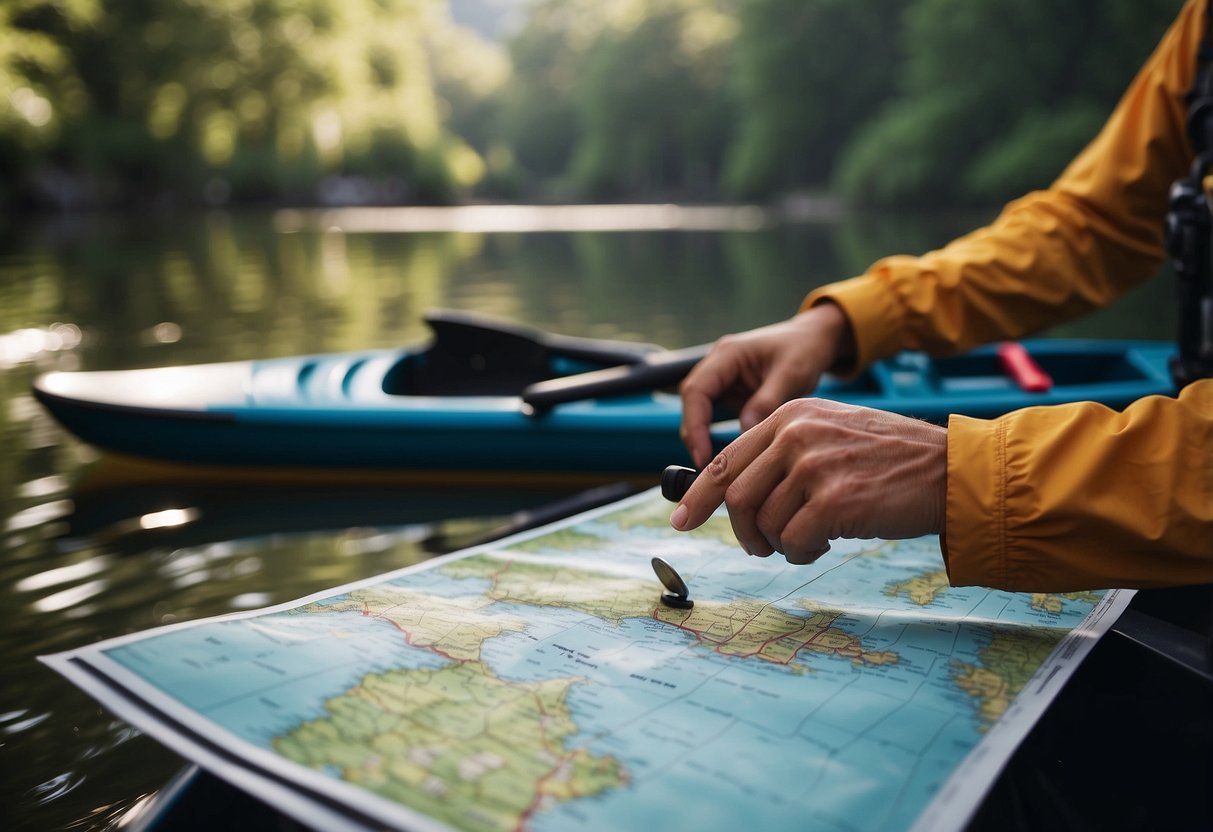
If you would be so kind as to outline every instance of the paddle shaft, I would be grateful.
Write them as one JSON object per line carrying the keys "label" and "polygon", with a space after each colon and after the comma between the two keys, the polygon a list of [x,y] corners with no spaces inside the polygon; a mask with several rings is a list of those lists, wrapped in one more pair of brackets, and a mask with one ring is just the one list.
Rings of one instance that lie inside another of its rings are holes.
{"label": "paddle shaft", "polygon": [[522,394],[524,404],[531,415],[539,415],[559,404],[593,398],[600,398],[660,389],[678,383],[707,353],[711,345],[701,345],[680,350],[655,353],[647,356],[637,363],[542,381],[529,385]]}

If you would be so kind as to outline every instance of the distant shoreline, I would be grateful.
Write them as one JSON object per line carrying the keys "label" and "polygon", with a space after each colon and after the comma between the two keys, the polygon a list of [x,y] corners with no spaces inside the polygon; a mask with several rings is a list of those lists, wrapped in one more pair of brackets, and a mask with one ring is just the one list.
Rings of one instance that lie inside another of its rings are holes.
{"label": "distant shoreline", "polygon": [[274,212],[274,226],[279,232],[330,231],[361,233],[454,232],[506,232],[510,233],[661,230],[678,231],[753,231],[788,222],[834,222],[846,215],[841,201],[826,197],[813,197],[771,206],[747,204],[691,204],[657,203],[540,205],[530,204],[477,204],[443,207],[363,207],[280,209]]}

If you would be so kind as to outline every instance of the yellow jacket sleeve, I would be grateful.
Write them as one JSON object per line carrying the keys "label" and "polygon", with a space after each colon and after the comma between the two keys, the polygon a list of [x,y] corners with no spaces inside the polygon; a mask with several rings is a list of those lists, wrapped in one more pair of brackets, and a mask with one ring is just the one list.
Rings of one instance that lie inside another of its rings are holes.
{"label": "yellow jacket sleeve", "polygon": [[981,584],[1019,591],[1060,591],[1112,587],[1140,587],[1213,582],[1213,380],[1203,380],[1187,387],[1177,400],[1158,396],[1142,399],[1120,413],[1094,403],[1027,408],[990,421],[953,416],[949,422],[947,515],[943,549],[953,585]]}
{"label": "yellow jacket sleeve", "polygon": [[[942,545],[953,585],[979,584],[1023,591],[1056,591],[1108,587],[1137,587],[1213,581],[1213,382],[1193,383],[1178,399],[1150,397],[1120,413],[1092,404],[1026,409],[989,422],[953,416],[949,423],[946,527]],[[1155,273],[1163,254],[1162,231],[1170,184],[1187,172],[1193,153],[1185,133],[1185,95],[1191,87],[1204,26],[1205,2],[1189,2],[1131,85],[1100,134],[1049,189],[1011,203],[993,224],[921,257],[892,257],[878,262],[864,275],[812,292],[802,308],[828,299],[840,305],[853,324],[859,367],[906,347],[944,354],[985,341],[1013,338],[1104,304]]]}

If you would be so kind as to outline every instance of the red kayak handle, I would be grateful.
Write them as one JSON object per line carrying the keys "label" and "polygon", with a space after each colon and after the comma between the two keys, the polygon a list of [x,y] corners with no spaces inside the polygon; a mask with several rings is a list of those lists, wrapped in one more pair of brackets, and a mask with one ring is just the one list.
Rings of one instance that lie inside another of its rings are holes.
{"label": "red kayak handle", "polygon": [[1036,362],[1020,343],[1008,342],[998,345],[997,354],[1004,372],[1014,380],[1020,389],[1026,392],[1048,392],[1053,385],[1053,380]]}

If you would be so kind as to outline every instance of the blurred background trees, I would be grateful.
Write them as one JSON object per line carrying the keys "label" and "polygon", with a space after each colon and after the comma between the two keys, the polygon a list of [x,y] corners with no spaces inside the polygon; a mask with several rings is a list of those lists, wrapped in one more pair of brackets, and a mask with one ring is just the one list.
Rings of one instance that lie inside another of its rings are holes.
{"label": "blurred background trees", "polygon": [[799,192],[832,192],[861,205],[922,208],[992,205],[1050,181],[1093,134],[1179,8],[1179,0],[982,0],[470,0],[6,0],[0,7],[0,204],[68,207],[240,203],[437,203],[468,199],[597,200],[771,200]]}

